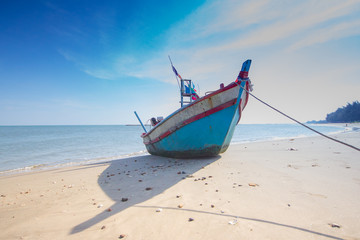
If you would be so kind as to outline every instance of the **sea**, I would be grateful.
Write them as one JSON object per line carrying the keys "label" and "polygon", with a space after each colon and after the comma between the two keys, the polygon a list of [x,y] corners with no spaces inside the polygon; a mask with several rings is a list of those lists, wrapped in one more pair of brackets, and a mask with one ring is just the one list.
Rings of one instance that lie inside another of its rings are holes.
{"label": "sea", "polygon": [[[140,136],[143,132],[142,126],[132,125],[109,125],[79,126],[81,125],[71,126],[0,126],[0,175],[44,169],[106,161],[124,158],[131,156],[148,154]],[[264,141],[312,136],[317,134],[297,124],[240,124],[236,127],[231,144]],[[310,125],[315,129],[325,134],[331,134],[345,131],[344,127],[327,125],[317,125]]]}

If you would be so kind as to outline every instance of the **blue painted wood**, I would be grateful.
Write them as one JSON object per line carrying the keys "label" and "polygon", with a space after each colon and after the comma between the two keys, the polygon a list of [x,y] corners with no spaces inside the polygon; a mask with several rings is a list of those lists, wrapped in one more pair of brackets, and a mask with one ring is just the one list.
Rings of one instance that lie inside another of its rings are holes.
{"label": "blue painted wood", "polygon": [[249,60],[247,60],[243,63],[241,71],[245,71],[248,72],[250,68],[251,62],[250,58]]}
{"label": "blue painted wood", "polygon": [[[247,78],[240,81],[236,81],[236,84],[241,84],[239,90],[235,104],[227,105],[227,107],[219,111],[215,111],[211,114],[200,118],[187,124],[179,126],[170,126],[169,133],[170,134],[163,134],[158,138],[151,137],[153,133],[151,130],[148,134],[148,138],[145,134],[144,142],[150,154],[168,157],[179,158],[190,158],[214,156],[226,151],[230,144],[235,128],[241,117],[241,110],[245,107],[248,97],[248,93],[243,92],[243,88],[247,88],[249,84]],[[179,116],[185,107],[178,110],[166,118],[164,121]],[[243,63],[242,70],[246,72],[250,69],[251,60],[248,60]],[[145,138],[149,141],[151,142],[145,142]],[[173,128],[177,129],[170,131]]]}
{"label": "blue painted wood", "polygon": [[158,142],[147,145],[149,153],[163,156],[185,158],[192,157],[213,156],[219,154],[223,149],[224,140],[228,134],[228,130],[231,125],[232,119],[226,118],[224,120],[224,115],[233,115],[236,109],[236,105],[233,106],[196,121],[181,128],[172,134]]}
{"label": "blue painted wood", "polygon": [[[169,157],[182,158],[204,157],[217,155],[226,151],[230,143],[236,126],[240,118],[239,105],[243,89],[240,88],[239,96],[236,104],[191,123],[179,129],[165,138],[155,143],[147,145],[147,149],[150,154]],[[241,84],[245,86],[245,82]]]}

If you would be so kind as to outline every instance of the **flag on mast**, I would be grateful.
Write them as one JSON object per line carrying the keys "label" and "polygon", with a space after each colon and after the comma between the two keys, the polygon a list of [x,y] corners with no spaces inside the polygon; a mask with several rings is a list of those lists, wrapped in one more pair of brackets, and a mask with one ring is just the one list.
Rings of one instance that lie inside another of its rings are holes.
{"label": "flag on mast", "polygon": [[178,75],[178,73],[174,66],[172,64],[172,69],[176,76],[178,76],[182,81],[182,77],[181,77],[179,73]]}

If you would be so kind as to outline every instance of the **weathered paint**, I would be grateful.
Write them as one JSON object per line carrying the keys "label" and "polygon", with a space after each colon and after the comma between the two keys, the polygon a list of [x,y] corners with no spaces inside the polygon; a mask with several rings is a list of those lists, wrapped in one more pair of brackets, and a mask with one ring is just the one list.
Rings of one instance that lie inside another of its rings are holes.
{"label": "weathered paint", "polygon": [[213,156],[219,154],[223,149],[224,141],[228,133],[229,126],[231,125],[232,120],[231,118],[223,119],[223,114],[233,114],[236,110],[238,106],[234,105],[233,106],[220,111],[184,126],[175,131],[161,140],[151,144],[147,144],[146,146],[149,152],[154,155],[158,155],[170,157],[183,158],[209,156]]}
{"label": "weathered paint", "polygon": [[[247,103],[249,94],[243,88],[249,90],[249,81],[246,79],[237,79],[237,81],[208,95],[203,97],[188,105],[179,109],[165,119],[147,133],[142,136],[147,149],[150,154],[168,157],[179,158],[190,158],[214,156],[226,151],[231,141],[235,128],[241,117],[241,114]],[[243,66],[243,70],[248,71],[251,62],[246,61]]]}
{"label": "weathered paint", "polygon": [[[229,145],[235,129],[235,127],[239,120],[246,101],[248,96],[246,92],[236,84],[231,84],[222,91],[218,91],[195,102],[191,106],[189,105],[175,112],[148,133],[142,137],[149,153],[155,155],[178,158],[187,158],[213,156],[225,152]],[[178,124],[168,127],[167,122],[175,122]],[[240,82],[244,88],[248,85],[246,81]]]}

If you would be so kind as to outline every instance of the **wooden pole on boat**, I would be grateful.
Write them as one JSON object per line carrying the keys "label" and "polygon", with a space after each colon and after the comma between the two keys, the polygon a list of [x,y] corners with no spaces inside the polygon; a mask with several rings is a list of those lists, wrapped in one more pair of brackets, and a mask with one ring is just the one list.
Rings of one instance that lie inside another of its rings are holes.
{"label": "wooden pole on boat", "polygon": [[136,112],[135,110],[134,112],[137,118],[145,132],[146,134],[147,132],[147,131],[145,127],[139,117],[137,113]]}
{"label": "wooden pole on boat", "polygon": [[183,107],[183,97],[184,87],[185,89],[184,85],[184,81],[185,80],[181,79],[181,86],[180,90],[181,102],[181,107]]}

